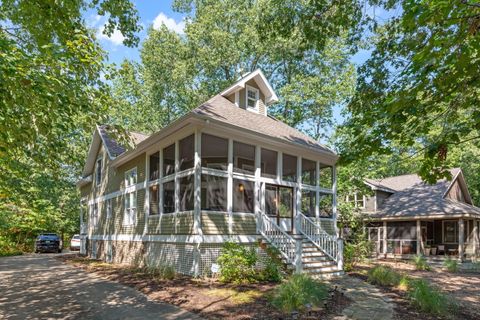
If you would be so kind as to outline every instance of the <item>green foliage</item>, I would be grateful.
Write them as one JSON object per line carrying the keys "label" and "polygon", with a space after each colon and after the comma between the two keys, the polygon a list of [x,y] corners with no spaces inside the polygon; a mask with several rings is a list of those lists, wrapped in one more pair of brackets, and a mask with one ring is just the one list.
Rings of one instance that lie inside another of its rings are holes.
{"label": "green foliage", "polygon": [[387,267],[382,265],[378,265],[368,271],[368,282],[373,284],[377,284],[383,286],[399,286],[402,276],[398,273],[389,267]]}
{"label": "green foliage", "polygon": [[426,271],[431,270],[431,268],[426,259],[423,255],[416,255],[413,260],[416,270]]}
{"label": "green foliage", "polygon": [[463,147],[471,142],[478,148],[480,133],[480,111],[477,106],[480,102],[480,83],[477,79],[479,68],[479,55],[480,41],[476,16],[480,15],[480,7],[467,1],[457,1],[439,0],[434,3],[418,1],[385,1],[385,8],[397,8],[396,14],[373,30],[371,41],[373,45],[371,57],[360,67],[356,92],[346,111],[348,118],[343,128],[343,138],[338,147],[345,163],[368,158],[377,154],[384,155],[401,154],[404,161],[417,160],[415,170],[428,182],[432,183],[443,177],[451,177],[447,169],[450,164],[448,160],[452,151],[462,152]]}
{"label": "green foliage", "polygon": [[18,245],[7,238],[0,236],[0,257],[9,256],[20,255],[22,254],[22,250],[16,246]]}
{"label": "green foliage", "polygon": [[260,276],[259,277],[261,281],[274,282],[279,282],[283,279],[282,272],[282,262],[280,258],[280,252],[276,249],[272,247],[267,247],[266,251],[267,255],[263,262],[264,266],[260,272]]}
{"label": "green foliage", "polygon": [[450,315],[454,312],[455,308],[455,304],[451,302],[452,300],[436,288],[432,286],[425,280],[416,280],[410,282],[409,287],[408,296],[414,306],[420,310],[427,313],[441,316]]}
{"label": "green foliage", "polygon": [[159,266],[151,267],[145,267],[143,271],[146,274],[151,277],[156,278],[162,280],[171,280],[175,278],[176,276],[176,272],[174,266],[167,264],[160,264]]}
{"label": "green foliage", "polygon": [[352,271],[358,263],[364,261],[371,255],[372,251],[372,243],[367,240],[360,240],[362,241],[350,242],[345,242],[344,249],[344,267],[345,271]]}
{"label": "green foliage", "polygon": [[224,282],[243,283],[248,283],[257,281],[257,273],[255,267],[257,260],[258,260],[256,251],[254,247],[249,248],[243,245],[231,242],[227,242],[222,246],[222,251],[217,260],[220,267],[220,281]]}
{"label": "green foliage", "polygon": [[294,274],[285,282],[280,285],[275,291],[272,298],[272,304],[277,308],[284,312],[301,311],[309,304],[313,306],[317,306],[328,297],[328,288],[325,284],[313,279],[307,275],[303,274]]}
{"label": "green foliage", "polygon": [[448,271],[454,273],[458,271],[458,262],[456,259],[452,259],[449,255],[444,262],[443,265],[447,270]]}

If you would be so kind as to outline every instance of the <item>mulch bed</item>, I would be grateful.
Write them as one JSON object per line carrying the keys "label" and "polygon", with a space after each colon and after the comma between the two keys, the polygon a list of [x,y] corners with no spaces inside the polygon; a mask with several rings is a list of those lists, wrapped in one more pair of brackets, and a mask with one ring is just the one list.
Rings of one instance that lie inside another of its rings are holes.
{"label": "mulch bed", "polygon": [[[377,285],[375,286],[382,291],[386,297],[390,298],[394,304],[394,308],[396,312],[395,320],[433,320],[444,319],[444,318],[424,313],[417,310],[415,308],[410,302],[407,297],[407,293],[399,289],[395,288]],[[459,308],[458,312],[455,317],[447,319],[478,320],[478,316],[473,315],[469,313],[466,309]],[[367,277],[364,273],[356,272],[355,271],[347,273],[351,276],[356,277],[364,281],[367,281]],[[368,267],[357,267],[357,270],[364,270],[368,269]]]}
{"label": "mulch bed", "polygon": [[[331,290],[330,297],[323,307],[299,314],[285,315],[271,305],[268,298],[272,293],[277,284],[263,283],[240,285],[225,284],[213,279],[196,279],[185,276],[179,276],[172,280],[164,280],[156,279],[136,271],[133,267],[111,264],[106,264],[86,258],[82,258],[76,255],[59,257],[62,261],[96,274],[109,280],[118,282],[135,288],[145,294],[151,299],[175,305],[184,309],[198,314],[207,319],[232,319],[236,320],[245,319],[330,319],[337,315],[350,304],[350,300],[337,290]],[[243,301],[236,301],[237,293],[244,293],[246,297],[253,293],[250,299]]]}

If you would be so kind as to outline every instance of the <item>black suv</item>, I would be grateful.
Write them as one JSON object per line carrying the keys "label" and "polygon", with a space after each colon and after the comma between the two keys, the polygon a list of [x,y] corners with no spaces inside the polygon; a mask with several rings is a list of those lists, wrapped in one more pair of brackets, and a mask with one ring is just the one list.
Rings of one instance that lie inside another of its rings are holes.
{"label": "black suv", "polygon": [[60,237],[57,234],[53,233],[44,233],[46,234],[41,234],[36,238],[35,247],[35,253],[44,252],[56,252],[61,253],[62,251],[62,245]]}

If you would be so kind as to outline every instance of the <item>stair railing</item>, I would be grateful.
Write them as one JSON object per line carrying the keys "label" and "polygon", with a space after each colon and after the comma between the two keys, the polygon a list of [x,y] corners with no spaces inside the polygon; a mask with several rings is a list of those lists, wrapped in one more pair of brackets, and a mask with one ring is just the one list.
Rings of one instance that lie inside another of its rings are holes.
{"label": "stair railing", "polygon": [[302,234],[326,255],[335,261],[340,266],[338,267],[343,267],[343,241],[335,236],[329,234],[322,228],[318,222],[316,222],[303,214],[299,212],[296,217],[297,221],[298,231]]}
{"label": "stair railing", "polygon": [[286,259],[288,263],[295,265],[296,261],[296,242],[294,238],[293,238],[279,227],[275,222],[264,213],[261,213],[260,224],[259,230],[261,235],[274,247],[278,250],[282,256]]}

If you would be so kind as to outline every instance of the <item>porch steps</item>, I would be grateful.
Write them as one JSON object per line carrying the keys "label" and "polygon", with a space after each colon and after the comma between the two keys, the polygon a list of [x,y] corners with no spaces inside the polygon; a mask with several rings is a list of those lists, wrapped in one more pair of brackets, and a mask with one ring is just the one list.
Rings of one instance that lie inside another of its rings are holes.
{"label": "porch steps", "polygon": [[[302,268],[303,272],[310,275],[315,278],[331,278],[336,276],[340,276],[344,274],[343,270],[339,270],[336,262],[332,259],[326,255],[315,245],[307,239],[303,239],[302,246]],[[295,266],[292,264],[287,262],[287,261],[282,255],[282,262],[286,265],[289,270],[294,270]],[[265,240],[261,240],[268,245],[271,245]]]}

